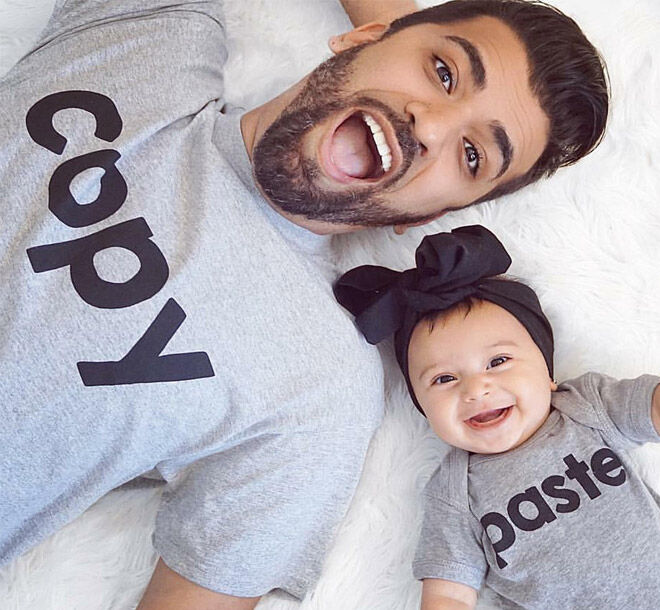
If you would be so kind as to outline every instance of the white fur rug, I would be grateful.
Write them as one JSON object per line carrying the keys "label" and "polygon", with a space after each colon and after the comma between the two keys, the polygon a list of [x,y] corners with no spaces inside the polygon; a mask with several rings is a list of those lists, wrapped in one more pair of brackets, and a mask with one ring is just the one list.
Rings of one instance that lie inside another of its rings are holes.
{"label": "white fur rug", "polygon": [[[552,0],[556,5],[575,17],[608,60],[614,100],[608,133],[599,150],[573,168],[565,169],[550,180],[502,200],[450,215],[433,225],[396,237],[391,230],[377,230],[341,239],[344,267],[370,262],[402,267],[411,265],[412,253],[424,233],[480,222],[495,231],[515,259],[511,271],[534,285],[556,330],[556,376],[561,380],[593,369],[620,377],[660,371],[660,66],[655,55],[660,31],[660,2],[653,0]],[[300,605],[301,610],[412,610],[419,607],[420,586],[411,577],[410,563],[420,522],[419,492],[444,450],[409,403],[391,353],[387,348],[382,350],[388,372],[388,415],[373,443],[357,495],[341,527],[316,590]],[[138,601],[156,559],[149,540],[159,496],[155,490],[120,490],[111,493],[69,526],[0,572],[0,607],[6,610],[92,610],[133,608]],[[325,40],[349,25],[336,0],[227,0],[228,32],[234,44],[226,82],[230,100],[249,107],[262,101],[297,79],[327,55]],[[0,74],[9,68],[29,46],[47,19],[54,0],[0,0]],[[660,491],[660,447],[648,446],[637,451],[638,462],[654,487]],[[272,594],[259,604],[262,610],[287,610],[300,607],[291,600]],[[632,556],[631,570],[645,558]]]}

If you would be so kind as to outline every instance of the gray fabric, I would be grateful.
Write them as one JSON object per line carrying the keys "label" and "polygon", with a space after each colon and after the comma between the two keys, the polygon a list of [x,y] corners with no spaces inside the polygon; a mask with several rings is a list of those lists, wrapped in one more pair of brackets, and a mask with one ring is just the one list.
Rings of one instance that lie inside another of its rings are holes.
{"label": "gray fabric", "polygon": [[[503,454],[479,455],[452,448],[427,485],[424,523],[413,567],[416,578],[440,578],[459,582],[478,589],[484,584],[497,594],[502,608],[589,610],[623,608],[656,609],[660,598],[660,499],[635,472],[626,450],[646,441],[660,441],[651,419],[652,394],[660,378],[646,375],[633,380],[618,381],[606,376],[591,373],[562,384],[552,398],[553,412],[536,434],[514,450]],[[569,474],[577,472],[577,467],[570,468],[571,455],[589,469],[572,480]]]}
{"label": "gray fabric", "polygon": [[[161,475],[168,483],[156,525],[155,546],[167,564],[183,576],[210,589],[239,596],[257,596],[277,587],[300,597],[317,576],[326,546],[354,491],[370,438],[382,415],[382,374],[377,352],[366,344],[332,296],[330,282],[334,275],[331,242],[287,222],[261,199],[254,185],[236,114],[227,113],[223,99],[224,34],[218,2],[167,3],[137,1],[60,3],[41,43],[0,82],[0,180],[4,221],[0,225],[0,307],[1,417],[0,470],[0,559],[6,563],[82,512],[103,494],[141,474]],[[138,259],[129,246],[102,249],[91,259],[100,232],[125,223],[148,234],[128,239],[145,246],[153,258]],[[48,131],[47,95],[73,91],[98,114],[71,107],[73,94],[63,93],[64,108],[53,117],[54,128],[68,139],[60,152]],[[80,170],[81,154],[111,154],[115,168]],[[66,206],[68,183],[77,203]],[[83,263],[90,260],[103,283]],[[98,123],[106,132],[94,135]]]}

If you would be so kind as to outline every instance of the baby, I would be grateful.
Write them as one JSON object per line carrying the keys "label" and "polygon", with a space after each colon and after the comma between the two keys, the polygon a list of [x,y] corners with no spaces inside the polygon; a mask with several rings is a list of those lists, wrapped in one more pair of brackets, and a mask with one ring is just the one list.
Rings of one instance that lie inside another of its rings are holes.
{"label": "baby", "polygon": [[372,344],[394,334],[396,355],[414,402],[438,436],[453,447],[425,487],[425,519],[413,567],[416,578],[423,580],[422,610],[475,608],[478,590],[484,585],[494,591],[502,608],[581,610],[625,608],[656,610],[660,605],[660,498],[635,472],[625,451],[650,440],[660,442],[660,378],[648,375],[622,382],[593,372],[558,386],[552,380],[553,333],[533,290],[517,281],[495,277],[509,268],[510,257],[494,235],[479,225],[425,237],[416,252],[416,268],[402,272],[366,265],[347,272],[335,286],[336,299],[356,316],[356,324]]}

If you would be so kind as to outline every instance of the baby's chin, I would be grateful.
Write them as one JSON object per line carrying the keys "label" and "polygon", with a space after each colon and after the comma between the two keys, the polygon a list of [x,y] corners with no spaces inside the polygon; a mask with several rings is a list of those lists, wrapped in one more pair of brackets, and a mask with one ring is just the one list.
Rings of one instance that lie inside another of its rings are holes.
{"label": "baby's chin", "polygon": [[486,444],[476,443],[467,443],[462,446],[456,445],[460,448],[465,450],[472,454],[487,455],[495,455],[509,452],[523,443],[504,443],[498,444],[490,443]]}
{"label": "baby's chin", "polygon": [[527,440],[528,436],[521,434],[511,434],[509,430],[509,434],[503,434],[502,437],[488,436],[484,435],[484,438],[473,439],[467,438],[461,447],[471,453],[486,455],[494,455],[508,452],[522,445]]}
{"label": "baby's chin", "polygon": [[455,438],[451,439],[438,435],[442,441],[451,446],[468,452],[473,454],[490,455],[504,453],[510,451],[523,444],[524,440],[520,439],[512,440],[504,439],[500,440],[488,439],[478,439],[480,440],[464,439],[458,440]]}
{"label": "baby's chin", "polygon": [[476,441],[468,439],[462,439],[460,442],[455,439],[451,440],[439,437],[449,445],[473,454],[490,455],[505,453],[521,445],[525,441],[514,441],[502,439],[501,441],[490,439],[485,439],[480,441]]}
{"label": "baby's chin", "polygon": [[531,431],[518,431],[518,433],[504,435],[504,438],[485,438],[474,441],[470,439],[466,441],[462,448],[472,453],[486,455],[502,454],[513,450],[525,444],[538,430],[542,424]]}

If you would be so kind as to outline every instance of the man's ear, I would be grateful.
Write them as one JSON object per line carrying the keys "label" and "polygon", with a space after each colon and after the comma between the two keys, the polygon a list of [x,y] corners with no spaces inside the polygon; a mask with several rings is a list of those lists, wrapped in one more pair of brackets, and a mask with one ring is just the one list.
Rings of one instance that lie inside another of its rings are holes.
{"label": "man's ear", "polygon": [[371,22],[362,25],[348,32],[341,35],[333,36],[329,39],[328,44],[331,51],[336,54],[353,47],[366,42],[372,42],[380,39],[390,25],[377,22]]}
{"label": "man's ear", "polygon": [[394,232],[398,235],[403,235],[407,229],[413,227],[422,226],[431,222],[441,217],[447,213],[447,211],[443,211],[429,219],[407,224],[393,225]]}

